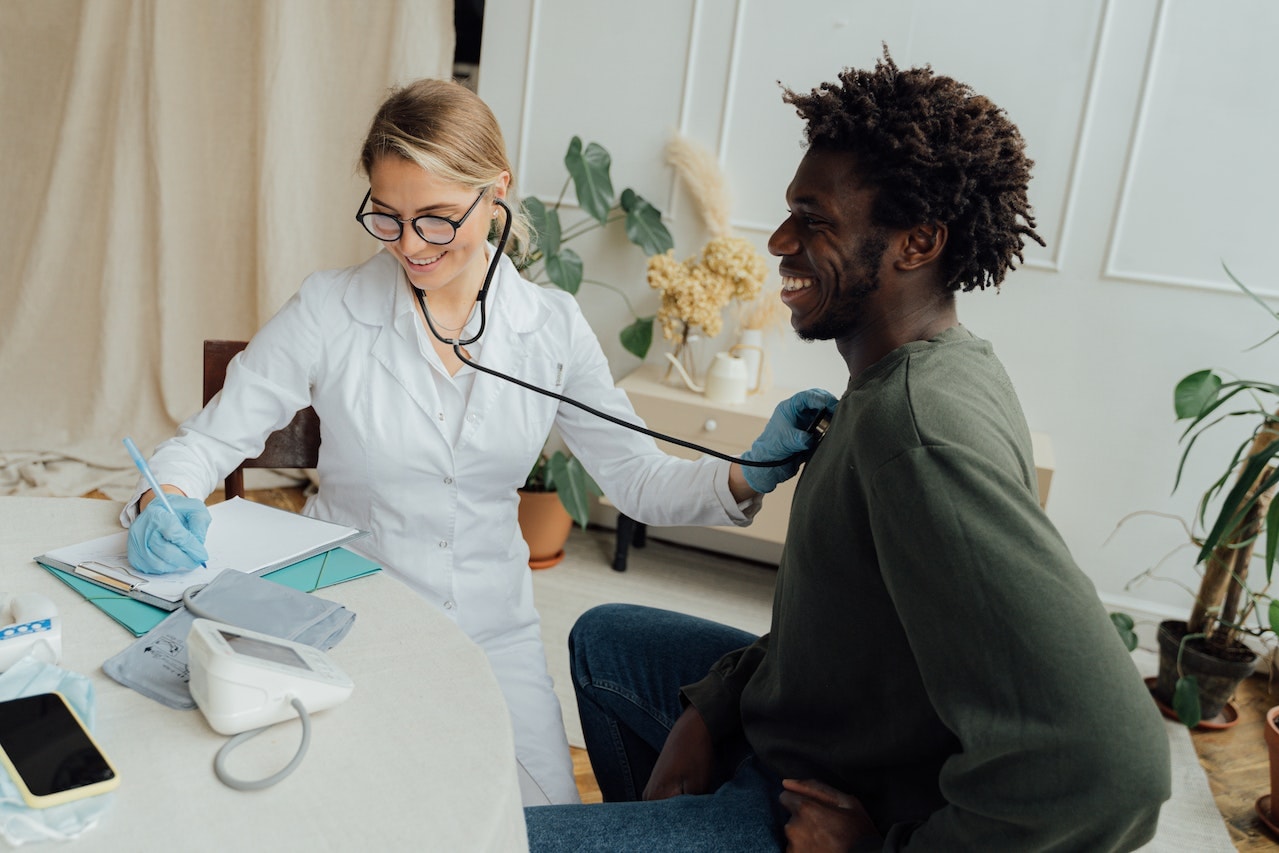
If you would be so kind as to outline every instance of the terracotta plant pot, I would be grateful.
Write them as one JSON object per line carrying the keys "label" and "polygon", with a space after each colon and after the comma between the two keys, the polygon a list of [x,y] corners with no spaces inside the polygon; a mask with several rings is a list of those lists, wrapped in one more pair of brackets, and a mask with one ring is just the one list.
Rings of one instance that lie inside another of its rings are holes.
{"label": "terracotta plant pot", "polygon": [[1270,793],[1261,796],[1256,803],[1256,810],[1259,817],[1272,832],[1279,834],[1279,812],[1274,808],[1279,802],[1279,705],[1269,709],[1264,719],[1264,737],[1268,748],[1270,779]]}
{"label": "terracotta plant pot", "polygon": [[571,531],[573,520],[562,504],[557,493],[528,491],[521,489],[518,518],[522,534],[530,550],[529,566],[533,569],[549,568],[559,563],[564,558],[564,546]]}
{"label": "terracotta plant pot", "polygon": [[[1226,659],[1207,653],[1202,639],[1189,640],[1181,654],[1181,670],[1188,676],[1194,676],[1198,683],[1202,718],[1207,721],[1217,717],[1235,692],[1240,682],[1254,671],[1257,655],[1239,642],[1232,650],[1232,659]],[[1177,620],[1167,620],[1160,623],[1158,634],[1160,653],[1158,677],[1154,690],[1155,698],[1171,707],[1178,675],[1178,653],[1181,641],[1187,632],[1186,622]]]}

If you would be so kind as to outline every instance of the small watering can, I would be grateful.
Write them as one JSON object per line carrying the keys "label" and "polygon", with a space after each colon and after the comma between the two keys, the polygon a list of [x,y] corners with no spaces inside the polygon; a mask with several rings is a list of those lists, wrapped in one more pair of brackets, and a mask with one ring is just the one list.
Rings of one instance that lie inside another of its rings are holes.
{"label": "small watering can", "polygon": [[749,387],[748,367],[745,360],[728,352],[721,352],[716,354],[707,374],[705,386],[700,385],[693,381],[679,361],[673,354],[667,352],[666,356],[677,369],[686,385],[695,392],[702,393],[710,400],[717,403],[730,404],[743,403],[746,399]]}

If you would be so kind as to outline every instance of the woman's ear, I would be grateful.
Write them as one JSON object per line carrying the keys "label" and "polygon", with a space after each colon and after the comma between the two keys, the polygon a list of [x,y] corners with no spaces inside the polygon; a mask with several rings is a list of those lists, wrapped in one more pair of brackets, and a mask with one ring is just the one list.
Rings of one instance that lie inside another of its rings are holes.
{"label": "woman's ear", "polygon": [[917,225],[903,233],[902,252],[897,262],[897,269],[904,271],[915,270],[934,262],[939,258],[945,246],[948,234],[947,226],[939,222]]}
{"label": "woman's ear", "polygon": [[507,171],[502,171],[494,183],[494,193],[495,197],[505,199],[509,188],[510,180],[510,173]]}

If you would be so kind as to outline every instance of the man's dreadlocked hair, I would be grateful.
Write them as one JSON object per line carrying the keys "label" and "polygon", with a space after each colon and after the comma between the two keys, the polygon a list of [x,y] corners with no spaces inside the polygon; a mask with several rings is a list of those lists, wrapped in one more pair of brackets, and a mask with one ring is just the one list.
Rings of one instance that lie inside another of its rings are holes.
{"label": "man's dreadlocked hair", "polygon": [[930,66],[900,71],[885,49],[873,72],[846,68],[839,76],[840,84],[825,83],[805,96],[786,88],[783,101],[794,105],[806,124],[807,143],[813,148],[849,152],[855,159],[859,175],[866,185],[877,189],[872,215],[875,224],[898,229],[936,222],[947,225],[949,237],[941,263],[946,287],[951,291],[999,286],[1015,258],[1022,263],[1023,235],[1045,246],[1037,232],[1026,192],[1033,162],[1026,157],[1020,133],[1000,108],[962,82],[934,74]]}

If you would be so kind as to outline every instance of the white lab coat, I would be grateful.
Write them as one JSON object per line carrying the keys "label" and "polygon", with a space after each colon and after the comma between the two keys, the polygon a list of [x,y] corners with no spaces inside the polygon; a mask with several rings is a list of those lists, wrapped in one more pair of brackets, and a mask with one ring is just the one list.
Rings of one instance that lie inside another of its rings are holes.
{"label": "white lab coat", "polygon": [[[754,506],[742,513],[727,488],[727,463],[708,458],[690,462],[663,454],[651,439],[485,373],[476,375],[457,444],[451,444],[440,421],[444,415],[427,360],[430,347],[399,264],[390,253],[381,252],[357,267],[315,273],[229,364],[224,390],[157,449],[150,463],[159,481],[177,486],[191,496],[206,497],[241,460],[260,454],[266,437],[308,404],[315,408],[321,424],[317,493],[306,503],[305,514],[371,531],[352,546],[448,614],[487,653],[511,710],[519,759],[553,803],[577,800],[560,712],[546,670],[525,544],[517,525],[517,493],[553,426],[621,512],[648,524],[746,524]],[[636,423],[638,419],[624,393],[615,387],[601,348],[571,295],[525,282],[508,258],[502,257],[488,297],[487,327],[480,341],[479,363]],[[136,497],[121,515],[126,526],[136,514]]]}

